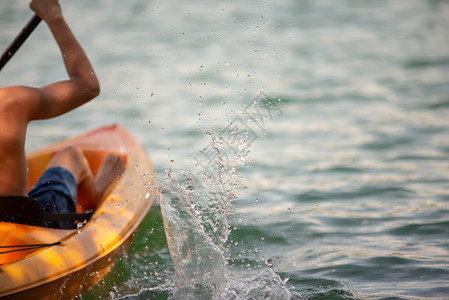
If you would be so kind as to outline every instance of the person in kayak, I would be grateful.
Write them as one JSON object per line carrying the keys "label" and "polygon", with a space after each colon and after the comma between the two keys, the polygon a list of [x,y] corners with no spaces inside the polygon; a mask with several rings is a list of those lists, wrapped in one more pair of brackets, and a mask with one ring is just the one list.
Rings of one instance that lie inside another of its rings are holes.
{"label": "person in kayak", "polygon": [[[24,149],[27,126],[30,121],[48,119],[61,115],[78,107],[96,97],[100,91],[99,83],[89,59],[71,31],[63,16],[61,8],[57,0],[31,0],[30,7],[40,18],[46,22],[61,52],[69,79],[53,83],[40,88],[36,88],[25,86],[12,86],[0,88],[0,169],[0,195],[5,196],[17,195],[26,197],[28,176],[26,158]],[[104,192],[113,181],[123,172],[124,164],[120,157],[111,154],[106,157],[95,178],[81,150],[74,147],[69,147],[56,154],[51,160],[45,172],[28,194],[28,196],[37,199],[44,211],[55,213],[75,212],[77,204],[84,210],[94,209]],[[83,203],[77,203],[77,192],[82,193],[87,200]],[[47,226],[61,228],[74,224],[64,224],[58,221],[58,224],[47,224]]]}

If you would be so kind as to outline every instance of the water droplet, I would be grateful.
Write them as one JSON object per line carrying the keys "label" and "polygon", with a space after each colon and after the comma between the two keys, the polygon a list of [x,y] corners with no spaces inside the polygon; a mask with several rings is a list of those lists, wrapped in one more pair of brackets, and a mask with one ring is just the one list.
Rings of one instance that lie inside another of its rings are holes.
{"label": "water droplet", "polygon": [[271,259],[266,260],[268,261],[266,262],[268,267],[273,268],[274,267],[274,263],[273,259],[269,258]]}

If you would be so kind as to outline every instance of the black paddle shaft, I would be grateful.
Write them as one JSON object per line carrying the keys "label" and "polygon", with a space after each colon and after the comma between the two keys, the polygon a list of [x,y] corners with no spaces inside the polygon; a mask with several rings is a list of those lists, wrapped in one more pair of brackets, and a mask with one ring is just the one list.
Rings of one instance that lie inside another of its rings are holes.
{"label": "black paddle shaft", "polygon": [[36,15],[34,15],[29,21],[19,34],[17,36],[15,39],[6,50],[5,50],[0,59],[0,71],[10,59],[25,41],[33,31],[39,24],[41,22],[41,18]]}

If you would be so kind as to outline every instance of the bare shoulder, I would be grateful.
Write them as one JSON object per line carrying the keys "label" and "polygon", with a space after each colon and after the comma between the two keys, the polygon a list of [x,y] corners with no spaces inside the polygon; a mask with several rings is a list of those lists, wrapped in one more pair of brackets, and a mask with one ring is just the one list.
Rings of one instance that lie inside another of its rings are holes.
{"label": "bare shoulder", "polygon": [[29,87],[27,86],[10,86],[6,87],[0,88],[0,96],[1,102],[8,102],[8,103],[12,102],[19,103],[23,102],[27,99],[31,101],[36,101],[37,98],[41,97],[40,93],[42,93],[41,89]]}
{"label": "bare shoulder", "polygon": [[24,86],[7,86],[9,87],[0,88],[0,113],[8,113],[8,115],[20,114],[21,117],[25,118],[29,121],[35,118],[34,114],[40,110],[41,103],[40,98],[42,98],[42,92],[40,89]]}
{"label": "bare shoulder", "polygon": [[5,144],[5,138],[11,135],[21,135],[24,131],[33,114],[32,111],[36,109],[37,101],[34,99],[39,97],[33,94],[38,92],[25,86],[9,86],[11,87],[0,88],[0,125],[4,128],[10,128],[7,131],[3,130],[0,141],[3,147]]}

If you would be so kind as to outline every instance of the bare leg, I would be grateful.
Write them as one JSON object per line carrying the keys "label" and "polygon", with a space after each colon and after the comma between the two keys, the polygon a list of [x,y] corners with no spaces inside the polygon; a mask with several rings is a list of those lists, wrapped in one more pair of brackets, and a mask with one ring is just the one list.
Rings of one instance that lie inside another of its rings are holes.
{"label": "bare leg", "polygon": [[124,163],[120,156],[109,154],[104,160],[97,173],[95,180],[95,186],[97,191],[98,191],[101,197],[104,193],[116,178],[123,174],[124,168],[125,168]]}
{"label": "bare leg", "polygon": [[85,200],[78,204],[83,211],[93,209],[95,209],[104,192],[115,179],[121,175],[124,169],[124,161],[118,156],[110,154],[104,160],[95,179],[90,169],[88,162],[81,150],[75,147],[67,147],[55,155],[46,168],[57,166],[63,167],[73,174],[77,183],[78,189],[78,193],[83,196],[78,199]]}

